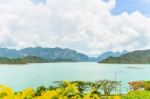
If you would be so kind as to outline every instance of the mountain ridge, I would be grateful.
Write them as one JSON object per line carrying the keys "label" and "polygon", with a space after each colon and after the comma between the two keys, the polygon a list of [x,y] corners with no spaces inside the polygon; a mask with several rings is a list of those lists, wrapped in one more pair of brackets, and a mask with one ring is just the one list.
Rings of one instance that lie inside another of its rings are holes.
{"label": "mountain ridge", "polygon": [[67,48],[63,49],[58,47],[54,48],[46,48],[38,47],[32,48],[34,47],[27,47],[29,48],[19,49],[21,50],[12,49],[4,48],[0,48],[0,57],[16,58],[20,58],[28,56],[35,56],[40,57],[44,59],[52,61],[53,60],[66,60],[79,61],[83,62],[81,61],[89,61],[89,57],[86,55],[82,53],[80,53],[74,50],[71,50]]}
{"label": "mountain ridge", "polygon": [[118,57],[129,52],[125,51],[124,49],[122,52],[116,51],[117,52],[112,51],[108,51],[104,52],[100,55],[97,57],[98,61],[101,61],[111,56],[112,57]]}
{"label": "mountain ridge", "polygon": [[125,54],[118,57],[110,57],[103,60],[98,63],[109,63],[124,64],[150,64],[150,50],[135,50],[137,51],[133,51]]}
{"label": "mountain ridge", "polygon": [[29,56],[36,56],[49,61],[52,62],[97,62],[109,57],[110,56],[118,56],[123,54],[123,52],[118,52],[108,51],[103,53],[97,57],[90,57],[87,55],[80,52],[78,52],[75,50],[74,50],[67,48],[62,48],[58,47],[52,48],[34,47],[26,47],[28,48],[18,49],[20,50],[5,48],[0,48],[0,57],[7,57],[11,59],[12,57],[12,59],[17,58],[21,58]]}

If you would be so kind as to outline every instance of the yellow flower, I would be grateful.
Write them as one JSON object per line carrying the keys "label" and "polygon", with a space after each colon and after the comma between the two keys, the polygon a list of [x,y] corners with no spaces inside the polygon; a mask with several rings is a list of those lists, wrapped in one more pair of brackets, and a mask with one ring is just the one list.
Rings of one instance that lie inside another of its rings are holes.
{"label": "yellow flower", "polygon": [[108,96],[108,99],[113,99],[113,96]]}
{"label": "yellow flower", "polygon": [[[0,98],[2,98],[6,97],[5,99],[7,99],[7,97],[8,97],[12,97],[13,95],[13,90],[11,88],[3,86],[4,85],[0,85]],[[12,98],[8,98],[10,99]]]}
{"label": "yellow flower", "polygon": [[45,99],[58,98],[59,96],[57,92],[58,91],[53,90],[51,91],[47,91],[42,93],[41,96],[38,97],[38,99]]}
{"label": "yellow flower", "polygon": [[6,93],[8,95],[12,95],[13,94],[13,90],[11,88],[7,87],[5,88],[4,89],[4,93]]}
{"label": "yellow flower", "polygon": [[23,89],[21,96],[22,99],[26,98],[29,99],[27,98],[32,98],[34,94],[34,92],[32,88],[28,88],[24,90]]}
{"label": "yellow flower", "polygon": [[114,96],[114,99],[121,99],[120,96]]}

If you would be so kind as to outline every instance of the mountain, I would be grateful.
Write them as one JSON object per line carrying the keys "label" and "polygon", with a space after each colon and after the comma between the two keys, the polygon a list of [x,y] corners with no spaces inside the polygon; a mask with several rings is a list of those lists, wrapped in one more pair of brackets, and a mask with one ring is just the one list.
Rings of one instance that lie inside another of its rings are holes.
{"label": "mountain", "polygon": [[20,58],[21,57],[20,52],[15,49],[1,48],[0,49],[0,57],[4,57],[13,58]]}
{"label": "mountain", "polygon": [[108,51],[101,54],[101,55],[96,58],[98,59],[96,60],[101,61],[109,57],[117,57],[127,53],[127,51],[118,52],[120,51],[115,52],[111,51]]}
{"label": "mountain", "polygon": [[29,48],[25,48],[20,50],[12,49],[4,48],[0,48],[0,57],[16,58],[20,58],[28,56],[36,56],[44,59],[50,61],[76,61],[81,62],[90,60],[88,59],[90,58],[86,55],[78,52],[74,50],[67,49],[57,48],[59,47],[53,48],[46,48],[38,47],[32,48],[34,47],[27,47]]}
{"label": "mountain", "polygon": [[98,63],[113,63],[128,64],[150,64],[150,50],[138,50],[136,51],[130,52],[125,54],[118,57],[110,57],[103,60]]}

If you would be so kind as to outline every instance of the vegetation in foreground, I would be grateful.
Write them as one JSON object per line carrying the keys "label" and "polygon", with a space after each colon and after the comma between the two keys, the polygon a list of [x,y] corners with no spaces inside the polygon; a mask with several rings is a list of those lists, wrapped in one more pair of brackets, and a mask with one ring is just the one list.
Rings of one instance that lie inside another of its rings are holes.
{"label": "vegetation in foreground", "polygon": [[8,87],[1,85],[0,86],[0,99],[150,99],[150,81],[137,81],[129,82],[130,87],[130,91],[127,94],[110,94],[117,89],[117,93],[121,82],[115,81],[104,80],[100,80],[100,81],[93,82],[75,81],[58,81],[54,82],[52,86],[48,87],[41,86],[36,89],[28,88],[21,91],[15,92],[9,87]]}
{"label": "vegetation in foreground", "polygon": [[[115,81],[101,80],[100,81],[94,82],[75,81],[69,82],[71,81],[57,81],[53,83],[53,85],[47,88],[43,86],[38,87],[36,90],[32,89],[33,88],[28,88],[18,92],[14,92],[11,88],[7,87],[1,85],[0,88],[0,99],[103,99],[102,96],[105,98],[106,95],[108,95],[114,90],[115,86],[121,85],[120,84],[120,82]],[[110,96],[109,99],[120,99],[119,96]]]}

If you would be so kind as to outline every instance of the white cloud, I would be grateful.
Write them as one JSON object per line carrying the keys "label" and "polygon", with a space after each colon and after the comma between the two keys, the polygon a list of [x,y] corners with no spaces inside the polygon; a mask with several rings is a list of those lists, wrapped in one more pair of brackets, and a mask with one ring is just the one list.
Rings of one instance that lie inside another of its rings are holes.
{"label": "white cloud", "polygon": [[105,2],[98,0],[47,0],[46,5],[35,4],[30,1],[32,0],[1,0],[0,3],[0,46],[6,47],[10,47],[21,48],[31,46],[56,47],[65,47],[77,50],[85,53],[91,55],[98,55],[100,52],[108,50],[132,50],[139,49],[150,48],[150,18],[146,17],[139,12],[135,12],[129,15],[128,13],[124,12],[118,16],[111,15],[110,10],[115,7],[115,0],[110,0],[109,2]]}
{"label": "white cloud", "polygon": [[150,0],[142,0],[143,2],[148,3],[150,2]]}

